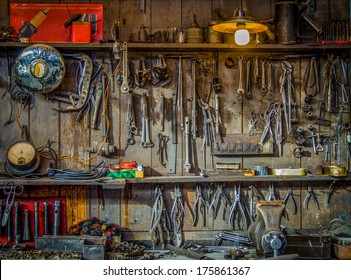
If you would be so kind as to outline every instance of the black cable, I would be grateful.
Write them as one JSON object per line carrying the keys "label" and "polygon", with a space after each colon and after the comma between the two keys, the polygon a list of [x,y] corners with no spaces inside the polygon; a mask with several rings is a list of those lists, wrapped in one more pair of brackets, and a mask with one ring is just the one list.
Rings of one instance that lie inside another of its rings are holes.
{"label": "black cable", "polygon": [[102,161],[102,162],[98,164],[92,168],[88,170],[79,170],[63,169],[59,169],[49,168],[47,171],[47,176],[52,179],[61,180],[94,180],[105,176],[107,171],[105,168],[105,161]]}
{"label": "black cable", "polygon": [[56,169],[58,166],[58,156],[56,152],[51,146],[57,142],[53,141],[50,141],[50,139],[48,139],[47,144],[44,146],[35,149],[41,154],[46,153],[48,153],[50,157],[50,165],[51,167]]}

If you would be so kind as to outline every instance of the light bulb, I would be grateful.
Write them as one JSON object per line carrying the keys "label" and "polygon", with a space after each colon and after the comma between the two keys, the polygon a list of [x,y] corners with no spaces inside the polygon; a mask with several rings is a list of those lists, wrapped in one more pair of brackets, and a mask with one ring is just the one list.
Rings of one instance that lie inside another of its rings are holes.
{"label": "light bulb", "polygon": [[248,44],[250,40],[250,36],[248,30],[246,29],[240,29],[236,31],[234,35],[235,43],[242,46]]}

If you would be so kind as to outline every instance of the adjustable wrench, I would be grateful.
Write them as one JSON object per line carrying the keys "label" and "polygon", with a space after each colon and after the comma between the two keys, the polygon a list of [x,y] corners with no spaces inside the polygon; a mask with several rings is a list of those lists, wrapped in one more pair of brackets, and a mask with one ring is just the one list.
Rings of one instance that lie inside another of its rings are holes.
{"label": "adjustable wrench", "polygon": [[189,138],[190,126],[190,122],[189,117],[185,117],[184,133],[185,141],[185,156],[184,169],[186,173],[189,173],[191,168],[191,164],[189,158],[190,158],[189,153],[190,155],[190,145]]}
{"label": "adjustable wrench", "polygon": [[251,99],[252,98],[251,85],[251,61],[252,60],[248,59],[246,65],[246,81],[245,85],[246,87],[245,92],[245,96],[247,99]]}
{"label": "adjustable wrench", "polygon": [[122,59],[123,63],[122,68],[122,77],[121,92],[125,94],[129,92],[128,75],[128,47],[127,42],[123,42],[123,49],[122,47],[123,54]]}
{"label": "adjustable wrench", "polygon": [[267,76],[268,80],[267,89],[267,98],[270,100],[274,99],[273,98],[273,83],[272,63],[270,62],[268,62],[267,69]]}
{"label": "adjustable wrench", "polygon": [[252,82],[256,85],[258,85],[259,80],[260,76],[259,71],[259,61],[258,57],[255,57],[253,60],[253,77]]}
{"label": "adjustable wrench", "polygon": [[262,73],[261,80],[261,95],[264,96],[267,94],[266,76],[266,61],[267,60],[263,59],[261,61],[261,75]]}
{"label": "adjustable wrench", "polygon": [[238,92],[238,100],[239,102],[243,102],[243,98],[245,93],[245,91],[243,87],[243,57],[240,55],[238,58],[238,68],[239,72],[238,85],[237,94]]}

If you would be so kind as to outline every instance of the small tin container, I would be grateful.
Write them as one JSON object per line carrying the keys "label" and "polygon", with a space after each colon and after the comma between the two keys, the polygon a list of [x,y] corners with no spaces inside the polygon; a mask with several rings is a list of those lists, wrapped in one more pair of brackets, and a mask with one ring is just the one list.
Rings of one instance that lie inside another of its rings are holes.
{"label": "small tin container", "polygon": [[208,23],[207,32],[207,42],[210,43],[222,43],[223,41],[223,34],[221,32],[215,31],[212,27],[215,25],[219,23],[219,21],[211,21]]}

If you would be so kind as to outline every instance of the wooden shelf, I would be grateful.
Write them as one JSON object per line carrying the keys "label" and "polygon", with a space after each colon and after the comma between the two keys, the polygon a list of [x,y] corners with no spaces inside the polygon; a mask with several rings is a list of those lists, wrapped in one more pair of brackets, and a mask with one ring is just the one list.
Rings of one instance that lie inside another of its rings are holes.
{"label": "wooden shelf", "polygon": [[331,177],[326,175],[312,176],[275,176],[271,175],[263,176],[255,176],[229,175],[225,176],[213,175],[208,177],[194,176],[166,176],[150,177],[140,178],[126,179],[126,183],[135,184],[158,184],[165,183],[163,184],[182,183],[198,183],[221,182],[285,182],[309,182],[314,181],[323,182],[344,181],[349,182],[351,178],[350,176],[337,178],[338,177]]}
{"label": "wooden shelf", "polygon": [[335,181],[342,182],[351,182],[351,176],[341,177],[331,177],[326,175],[310,176],[311,175],[303,176],[273,176],[275,175],[259,176],[227,175],[226,176],[212,175],[207,177],[197,176],[162,176],[139,178],[117,179],[113,179],[108,177],[104,177],[96,180],[54,180],[49,178],[31,179],[18,179],[16,178],[0,179],[0,186],[5,185],[8,181],[13,181],[17,184],[21,184],[25,186],[63,186],[61,185],[70,186],[102,186],[107,189],[123,189],[128,184],[165,184],[188,183],[200,183],[223,182],[309,182],[313,181],[324,182],[331,182]]}
{"label": "wooden shelf", "polygon": [[6,179],[2,178],[0,180],[0,186],[4,186],[7,182],[12,181],[16,183],[16,184],[20,184],[26,186],[63,186],[61,185],[70,186],[102,186],[106,189],[123,189],[126,183],[126,179],[112,179],[107,177],[103,177],[95,180],[55,180],[48,178],[31,179],[25,178],[26,179],[10,178]]}
{"label": "wooden shelf", "polygon": [[[151,52],[155,51],[162,52],[187,52],[210,51],[242,52],[272,52],[287,53],[306,52],[311,53],[316,52],[347,51],[351,50],[351,45],[313,45],[297,44],[291,45],[269,44],[260,44],[241,47],[234,44],[229,44],[225,43],[219,44],[197,43],[186,43],[182,44],[176,43],[128,43],[128,49],[131,51],[140,51]],[[81,51],[112,51],[112,43],[44,43],[49,44],[59,49]],[[0,48],[7,50],[26,47],[36,43],[5,42],[0,42]]]}

